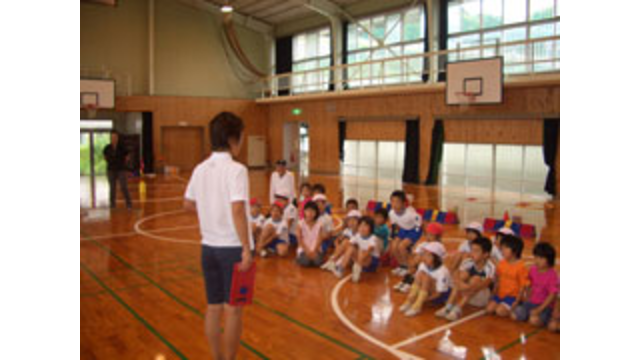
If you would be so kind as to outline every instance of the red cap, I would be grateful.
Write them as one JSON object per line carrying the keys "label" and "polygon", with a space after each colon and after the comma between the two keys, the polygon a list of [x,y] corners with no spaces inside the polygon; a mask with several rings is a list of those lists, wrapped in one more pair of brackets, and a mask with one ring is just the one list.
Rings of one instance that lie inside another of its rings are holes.
{"label": "red cap", "polygon": [[432,222],[433,223],[429,223],[427,227],[427,233],[428,233],[435,235],[442,235],[444,230],[443,229],[442,225],[438,223]]}
{"label": "red cap", "polygon": [[254,198],[250,199],[250,205],[253,206],[258,205],[260,203],[258,199],[259,198]]}
{"label": "red cap", "polygon": [[275,206],[279,207],[280,209],[284,209],[284,204],[282,202],[276,201],[272,204]]}

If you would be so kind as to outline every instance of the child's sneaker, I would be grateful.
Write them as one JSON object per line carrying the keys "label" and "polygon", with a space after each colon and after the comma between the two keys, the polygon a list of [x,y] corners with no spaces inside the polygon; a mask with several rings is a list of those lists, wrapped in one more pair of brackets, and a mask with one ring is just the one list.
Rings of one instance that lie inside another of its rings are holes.
{"label": "child's sneaker", "polygon": [[403,282],[399,290],[402,293],[408,293],[411,289],[412,285],[411,283]]}
{"label": "child's sneaker", "polygon": [[260,256],[264,258],[267,257],[268,254],[266,250],[263,249],[262,251],[261,249]]}
{"label": "child's sneaker", "polygon": [[328,260],[326,263],[321,266],[321,268],[322,270],[333,271],[334,268],[335,270],[335,262],[332,260]]}
{"label": "child's sneaker", "polygon": [[404,313],[410,309],[411,308],[411,304],[409,302],[405,302],[399,309],[400,312]]}
{"label": "child's sneaker", "polygon": [[397,283],[393,286],[393,289],[399,292],[400,288],[404,283],[405,282],[401,281]]}
{"label": "child's sneaker", "polygon": [[408,269],[404,268],[398,268],[400,269],[396,274],[396,276],[400,277],[404,277],[405,276],[408,274]]}
{"label": "child's sneaker", "polygon": [[460,311],[457,307],[449,311],[445,318],[450,321],[455,321],[459,319],[461,315],[461,309]]}
{"label": "child's sneaker", "polygon": [[396,269],[391,270],[391,274],[394,275],[396,275],[397,277],[398,272],[402,269],[399,267],[394,268]]}
{"label": "child's sneaker", "polygon": [[344,275],[344,271],[340,266],[336,266],[333,271],[332,271],[335,276],[339,279],[341,279]]}
{"label": "child's sneaker", "polygon": [[446,306],[440,309],[436,312],[435,311],[435,316],[441,318],[446,318],[451,309],[448,307]]}
{"label": "child's sneaker", "polygon": [[411,307],[413,308],[411,308],[405,312],[405,316],[409,317],[413,317],[419,314],[420,314],[421,311],[422,310]]}
{"label": "child's sneaker", "polygon": [[352,270],[352,281],[355,283],[359,282],[362,270],[362,267],[358,264],[354,264]]}

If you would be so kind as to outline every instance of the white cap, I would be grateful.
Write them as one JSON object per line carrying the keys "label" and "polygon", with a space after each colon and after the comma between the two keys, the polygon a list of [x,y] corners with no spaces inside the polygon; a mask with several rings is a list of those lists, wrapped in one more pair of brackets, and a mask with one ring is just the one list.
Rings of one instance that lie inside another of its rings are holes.
{"label": "white cap", "polygon": [[437,255],[441,258],[443,258],[446,254],[446,249],[441,243],[433,241],[431,242],[424,243],[420,245],[417,251],[420,254],[424,254],[425,252],[429,252],[433,254]]}
{"label": "white cap", "polygon": [[482,234],[484,230],[483,227],[483,225],[478,222],[470,222],[465,228],[465,230],[474,230]]}
{"label": "white cap", "polygon": [[505,227],[504,227],[498,230],[499,235],[500,234],[505,235],[515,235],[514,231],[512,229]]}
{"label": "white cap", "polygon": [[358,210],[352,210],[348,212],[346,217],[349,218],[360,218],[362,216],[360,211]]}
{"label": "white cap", "polygon": [[327,199],[326,196],[323,194],[317,194],[313,196],[312,201],[316,202],[317,201],[325,201],[326,203]]}

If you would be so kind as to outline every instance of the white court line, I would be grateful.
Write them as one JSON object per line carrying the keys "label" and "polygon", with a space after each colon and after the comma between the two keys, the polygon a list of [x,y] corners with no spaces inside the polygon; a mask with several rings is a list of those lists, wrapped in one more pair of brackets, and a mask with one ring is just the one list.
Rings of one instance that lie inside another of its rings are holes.
{"label": "white court line", "polygon": [[[121,233],[108,234],[93,236],[90,237],[94,240],[98,240],[112,238],[123,237],[127,237],[136,235],[140,234],[134,231],[133,232]],[[157,233],[167,232],[172,231],[178,230],[191,229],[199,227],[199,225],[189,225],[187,226],[180,226],[165,228],[156,229],[150,230],[146,230],[147,232],[156,234]],[[90,239],[81,239],[81,241],[86,241]]]}
{"label": "white court line", "polygon": [[134,225],[135,232],[139,234],[150,238],[155,240],[168,242],[185,244],[194,245],[198,245],[202,244],[200,240],[190,240],[182,239],[160,236],[148,231],[141,228],[141,226],[144,222],[160,217],[174,214],[185,213],[186,211],[182,209],[172,211],[162,212],[139,219]]}
{"label": "white court line", "polygon": [[395,344],[390,347],[394,349],[400,348],[415,342],[432,336],[445,331],[451,328],[484,315],[485,315],[486,311],[484,310],[479,311],[454,322],[438,327],[419,335],[410,338]]}
{"label": "white court line", "polygon": [[338,301],[338,297],[340,290],[345,283],[350,280],[349,275],[336,284],[332,291],[331,300],[332,309],[338,317],[342,323],[359,336],[379,347],[387,351],[402,360],[418,360],[423,358],[414,355],[394,348],[370,335],[358,328],[345,316],[340,307]]}

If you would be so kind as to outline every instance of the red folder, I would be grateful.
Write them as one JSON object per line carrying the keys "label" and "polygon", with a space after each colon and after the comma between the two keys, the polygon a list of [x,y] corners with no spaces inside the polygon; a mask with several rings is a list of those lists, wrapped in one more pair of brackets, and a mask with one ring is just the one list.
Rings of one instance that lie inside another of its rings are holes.
{"label": "red folder", "polygon": [[235,306],[243,306],[252,304],[256,270],[256,263],[253,262],[249,270],[245,272],[240,272],[238,269],[241,263],[236,263],[234,266],[229,304]]}

